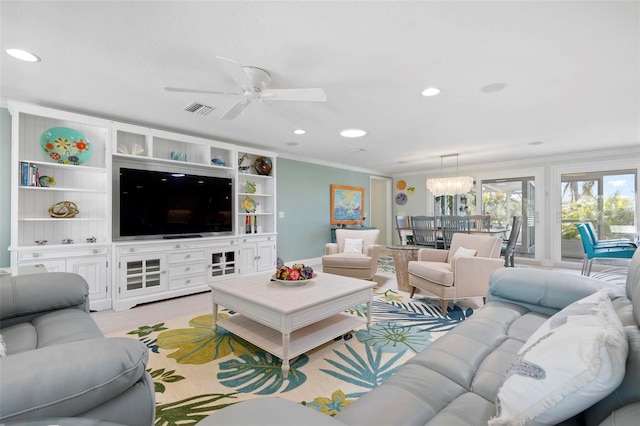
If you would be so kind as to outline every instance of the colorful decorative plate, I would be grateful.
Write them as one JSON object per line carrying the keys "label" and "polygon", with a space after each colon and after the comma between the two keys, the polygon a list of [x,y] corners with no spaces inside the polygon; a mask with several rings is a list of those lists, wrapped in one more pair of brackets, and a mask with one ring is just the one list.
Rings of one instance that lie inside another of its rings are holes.
{"label": "colorful decorative plate", "polygon": [[404,190],[406,187],[406,181],[402,180],[399,180],[396,185],[397,189],[400,190]]}
{"label": "colorful decorative plate", "polygon": [[252,194],[256,192],[256,188],[255,183],[251,182],[246,182],[245,185],[245,192],[248,193]]}
{"label": "colorful decorative plate", "polygon": [[398,193],[395,198],[395,200],[398,205],[402,205],[406,204],[407,200],[407,195],[404,193]]}
{"label": "colorful decorative plate", "polygon": [[255,212],[256,208],[256,204],[255,200],[250,197],[244,197],[246,198],[242,201],[241,206],[245,209],[247,213],[251,213]]}
{"label": "colorful decorative plate", "polygon": [[49,129],[43,133],[40,139],[42,148],[49,157],[55,161],[62,164],[68,164],[79,165],[89,160],[92,154],[92,145],[84,135],[77,130],[65,127],[55,127]]}

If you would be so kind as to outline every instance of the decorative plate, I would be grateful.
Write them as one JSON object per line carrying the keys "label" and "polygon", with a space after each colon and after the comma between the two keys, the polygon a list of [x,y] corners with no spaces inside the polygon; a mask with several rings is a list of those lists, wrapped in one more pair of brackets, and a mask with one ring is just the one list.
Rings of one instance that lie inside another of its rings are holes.
{"label": "decorative plate", "polygon": [[258,175],[268,175],[271,173],[272,167],[272,163],[270,159],[265,157],[258,157],[255,161],[254,166],[255,169]]}
{"label": "decorative plate", "polygon": [[92,145],[84,135],[77,130],[65,127],[55,127],[49,129],[43,133],[40,139],[42,148],[49,157],[55,161],[62,164],[68,164],[79,165],[89,160],[92,154]]}
{"label": "decorative plate", "polygon": [[252,194],[256,192],[256,188],[255,183],[251,182],[246,182],[245,185],[245,192],[248,193]]}
{"label": "decorative plate", "polygon": [[248,213],[254,213],[256,209],[256,204],[255,200],[248,196],[242,201],[241,205],[246,211]]}
{"label": "decorative plate", "polygon": [[297,280],[285,280],[277,279],[275,274],[271,276],[271,281],[274,281],[286,286],[299,286],[304,285],[310,282],[315,278],[318,276],[314,272],[311,279]]}
{"label": "decorative plate", "polygon": [[406,187],[406,181],[402,180],[399,180],[396,185],[397,189],[400,190],[404,190]]}
{"label": "decorative plate", "polygon": [[395,198],[395,200],[398,205],[402,205],[406,204],[407,200],[407,195],[404,193],[398,193]]}

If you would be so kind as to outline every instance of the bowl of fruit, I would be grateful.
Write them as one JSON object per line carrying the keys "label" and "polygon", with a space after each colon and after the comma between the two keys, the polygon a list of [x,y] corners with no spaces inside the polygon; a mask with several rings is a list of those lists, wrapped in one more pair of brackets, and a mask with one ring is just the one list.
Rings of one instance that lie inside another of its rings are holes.
{"label": "bowl of fruit", "polygon": [[297,263],[290,267],[284,265],[278,268],[275,274],[271,278],[271,280],[287,286],[297,286],[309,283],[316,275],[311,267],[300,263]]}

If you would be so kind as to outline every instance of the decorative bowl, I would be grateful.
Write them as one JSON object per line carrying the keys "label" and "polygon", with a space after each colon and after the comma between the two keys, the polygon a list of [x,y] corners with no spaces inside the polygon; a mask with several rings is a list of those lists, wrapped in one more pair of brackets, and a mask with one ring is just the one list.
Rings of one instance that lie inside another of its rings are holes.
{"label": "decorative bowl", "polygon": [[313,273],[312,278],[307,279],[291,280],[285,280],[276,278],[276,274],[272,275],[271,280],[279,283],[286,286],[299,286],[304,285],[310,282],[315,278],[317,277],[317,273]]}
{"label": "decorative bowl", "polygon": [[255,169],[258,175],[268,175],[271,173],[272,167],[272,162],[269,158],[263,157],[258,157],[255,161],[254,166]]}

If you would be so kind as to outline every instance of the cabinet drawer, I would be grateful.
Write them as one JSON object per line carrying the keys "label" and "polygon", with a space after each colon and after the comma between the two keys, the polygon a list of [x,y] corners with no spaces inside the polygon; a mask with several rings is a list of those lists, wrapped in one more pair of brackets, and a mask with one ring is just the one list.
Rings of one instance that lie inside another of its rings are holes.
{"label": "cabinet drawer", "polygon": [[204,274],[197,274],[199,275],[194,275],[177,278],[173,278],[169,280],[169,289],[178,289],[182,288],[189,287],[201,286],[206,285],[206,280]]}
{"label": "cabinet drawer", "polygon": [[20,251],[18,257],[18,261],[29,261],[43,259],[55,259],[86,256],[99,255],[105,255],[109,252],[108,247],[101,246],[103,247],[99,247],[72,249],[60,248],[54,249]]}
{"label": "cabinet drawer", "polygon": [[190,262],[196,262],[205,260],[205,252],[202,250],[198,250],[196,251],[182,251],[169,253],[168,260],[170,265],[177,263]]}
{"label": "cabinet drawer", "polygon": [[176,277],[198,273],[204,273],[206,269],[204,263],[200,262],[201,263],[190,263],[186,264],[170,265],[169,270],[169,277]]}

